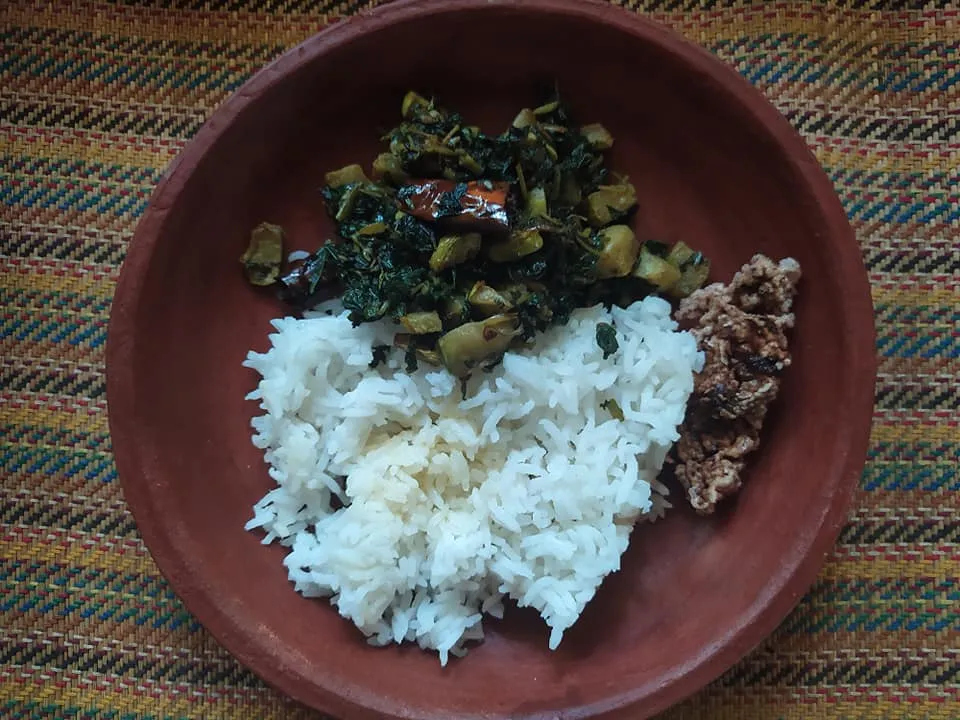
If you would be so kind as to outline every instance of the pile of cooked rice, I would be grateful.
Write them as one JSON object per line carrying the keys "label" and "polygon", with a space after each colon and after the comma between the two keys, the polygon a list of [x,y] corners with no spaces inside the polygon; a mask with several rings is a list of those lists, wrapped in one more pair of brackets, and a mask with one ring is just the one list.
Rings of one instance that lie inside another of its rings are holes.
{"label": "pile of cooked rice", "polygon": [[[284,561],[296,590],[309,597],[326,597],[376,645],[411,641],[438,651],[441,663],[465,652],[465,642],[483,638],[482,615],[502,616],[504,597],[537,609],[551,630],[549,647],[555,649],[608,574],[617,570],[636,520],[657,517],[666,505],[657,476],[678,432],[694,377],[704,361],[692,335],[677,330],[666,301],[651,297],[625,308],[577,310],[568,324],[543,332],[530,349],[508,353],[493,371],[475,373],[463,400],[459,382],[444,370],[428,367],[407,374],[401,351],[371,369],[373,346],[391,344],[396,326],[385,322],[353,327],[345,313],[328,305],[302,318],[276,319],[268,353],[250,353],[246,363],[263,377],[250,396],[266,413],[252,419],[255,445],[263,450],[276,486],[257,504],[247,529],[262,528],[265,544],[278,540],[291,549]],[[599,322],[614,324],[620,348],[605,360],[595,337]]]}

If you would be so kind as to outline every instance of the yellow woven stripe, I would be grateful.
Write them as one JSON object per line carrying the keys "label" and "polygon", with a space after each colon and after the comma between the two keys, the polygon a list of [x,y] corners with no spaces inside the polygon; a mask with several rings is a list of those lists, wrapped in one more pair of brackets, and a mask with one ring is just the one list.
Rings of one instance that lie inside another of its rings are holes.
{"label": "yellow woven stripe", "polygon": [[149,716],[159,718],[202,718],[206,720],[252,718],[259,720],[297,720],[317,717],[290,704],[275,702],[267,704],[263,701],[275,698],[275,694],[266,688],[232,689],[218,687],[209,690],[201,685],[158,683],[95,673],[60,673],[56,676],[71,683],[67,686],[51,683],[46,673],[30,670],[15,671],[19,682],[2,683],[6,688],[0,697],[21,702],[36,702],[65,708],[108,709],[125,717],[142,717],[145,710],[149,709]]}
{"label": "yellow woven stripe", "polygon": [[65,535],[47,543],[38,541],[38,536],[42,533],[42,529],[37,528],[34,535],[20,540],[16,536],[8,537],[9,531],[4,531],[4,536],[0,538],[0,557],[59,564],[85,568],[109,570],[114,572],[133,573],[156,576],[160,573],[148,553],[143,549],[142,542],[138,542],[135,547],[128,545],[126,541],[113,547],[104,545],[110,540],[92,537],[87,540],[70,540]]}
{"label": "yellow woven stripe", "polygon": [[884,442],[921,443],[952,442],[957,441],[958,431],[955,425],[951,426],[946,418],[931,424],[904,424],[898,423],[882,424],[875,422],[871,432],[871,442],[876,443]]}
{"label": "yellow woven stripe", "polygon": [[[899,143],[897,147],[898,155],[888,154],[883,149],[884,143],[865,141],[851,141],[846,144],[846,149],[819,146],[815,153],[819,163],[827,168],[842,168],[848,172],[856,170],[867,172],[880,172],[890,174],[929,174],[942,172],[946,164],[953,165],[960,165],[960,150],[946,150],[933,152],[919,147],[908,148]],[[948,191],[953,188],[943,188]]]}
{"label": "yellow woven stripe", "polygon": [[890,285],[884,286],[876,282],[877,278],[874,278],[875,283],[871,287],[874,304],[899,306],[904,308],[923,306],[931,306],[960,307],[960,285],[953,287],[921,287],[904,284],[896,287]]}
{"label": "yellow woven stripe", "polygon": [[[20,267],[28,272],[12,272],[0,267],[0,291],[37,291],[50,292],[55,291],[75,293],[101,300],[111,300],[114,292],[114,282],[104,278],[94,276],[100,272],[107,272],[107,267],[102,271],[86,271],[76,268],[71,272],[70,268],[65,269],[65,275],[57,275],[53,273],[52,268],[43,266],[32,268],[21,262]],[[117,274],[117,268],[112,266],[108,269],[111,274]]]}
{"label": "yellow woven stripe", "polygon": [[91,405],[91,412],[79,411],[75,412],[42,406],[13,406],[5,404],[0,406],[0,423],[16,425],[22,427],[42,427],[63,429],[76,432],[80,431],[92,433],[104,433],[108,431],[108,417],[105,408],[99,408]]}
{"label": "yellow woven stripe", "polygon": [[[936,576],[956,576],[960,571],[960,557],[949,558],[944,555],[937,557],[924,557],[921,550],[914,545],[908,552],[899,545],[896,550],[885,550],[886,546],[878,544],[870,547],[869,552],[845,549],[843,557],[827,564],[819,576],[821,580],[849,580],[853,578],[872,580],[888,578],[915,579]],[[889,559],[876,556],[885,554],[897,555],[899,559]],[[859,559],[848,558],[854,552],[864,555]]]}
{"label": "yellow woven stripe", "polygon": [[92,133],[56,133],[40,128],[34,128],[27,134],[14,132],[12,127],[0,127],[0,144],[4,150],[23,158],[37,158],[69,161],[86,160],[100,164],[162,169],[172,160],[185,143],[181,141],[170,141],[167,147],[154,142],[151,147],[139,146],[134,138],[121,143],[114,137],[95,138]]}

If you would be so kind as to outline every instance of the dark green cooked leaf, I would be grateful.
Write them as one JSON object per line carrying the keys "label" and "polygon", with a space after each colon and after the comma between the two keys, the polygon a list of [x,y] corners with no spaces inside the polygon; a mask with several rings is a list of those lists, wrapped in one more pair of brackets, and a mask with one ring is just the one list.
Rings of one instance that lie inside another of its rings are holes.
{"label": "dark green cooked leaf", "polygon": [[596,342],[603,352],[603,359],[606,359],[620,348],[616,335],[616,331],[614,327],[607,323],[598,323],[596,327]]}

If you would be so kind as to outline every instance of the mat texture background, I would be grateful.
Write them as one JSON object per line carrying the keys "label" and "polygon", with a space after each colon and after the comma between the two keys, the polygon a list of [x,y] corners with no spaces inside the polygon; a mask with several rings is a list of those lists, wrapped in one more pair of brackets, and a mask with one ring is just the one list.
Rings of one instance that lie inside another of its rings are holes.
{"label": "mat texture background", "polygon": [[[316,718],[277,694],[236,663],[191,617],[152,563],[125,505],[112,459],[105,400],[104,349],[112,292],[127,243],[164,167],[221,101],[263,64],[330,22],[372,4],[355,0],[225,0],[0,2],[0,583],[0,718],[118,720]],[[671,26],[717,54],[763,90],[804,136],[832,179],[856,230],[871,275],[881,369],[869,457],[850,522],[816,585],[770,640],[702,693],[664,715],[664,719],[960,719],[960,431],[957,419],[960,340],[960,9],[950,2],[781,2],[626,0],[624,5]]]}

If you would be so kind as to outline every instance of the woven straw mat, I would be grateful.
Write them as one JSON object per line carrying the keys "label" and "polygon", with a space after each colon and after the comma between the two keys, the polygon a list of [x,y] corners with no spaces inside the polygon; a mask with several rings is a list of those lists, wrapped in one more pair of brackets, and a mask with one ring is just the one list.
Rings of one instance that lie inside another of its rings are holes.
{"label": "woven straw mat", "polygon": [[[153,564],[123,499],[111,453],[105,397],[104,349],[113,288],[127,243],[163,169],[213,110],[260,66],[330,22],[370,4],[353,0],[176,0],[169,2],[70,0],[55,2],[0,0],[0,290],[3,314],[0,341],[0,574],[0,719],[314,718],[314,714],[278,695],[232,659],[192,618]],[[770,640],[710,687],[663,717],[676,719],[960,719],[960,433],[956,419],[960,302],[960,196],[960,9],[947,2],[781,2],[628,0],[631,8],[671,26],[715,53],[760,87],[805,137],[834,183],[857,233],[873,288],[880,370],[869,456],[850,521],[815,586]]]}

